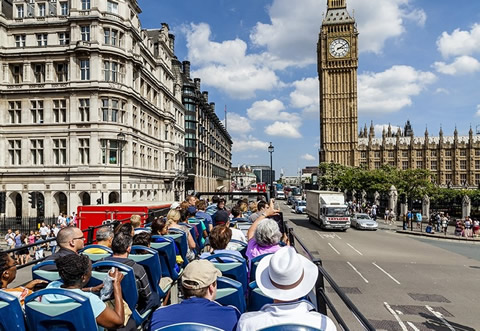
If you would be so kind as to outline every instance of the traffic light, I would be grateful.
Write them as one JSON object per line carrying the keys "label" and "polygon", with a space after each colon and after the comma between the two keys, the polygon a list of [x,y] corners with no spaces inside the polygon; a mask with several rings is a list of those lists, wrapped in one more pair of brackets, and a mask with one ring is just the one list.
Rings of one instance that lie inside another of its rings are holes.
{"label": "traffic light", "polygon": [[6,192],[0,192],[0,213],[5,213],[6,209]]}
{"label": "traffic light", "polygon": [[29,202],[31,206],[31,208],[35,209],[36,207],[36,192],[29,192]]}

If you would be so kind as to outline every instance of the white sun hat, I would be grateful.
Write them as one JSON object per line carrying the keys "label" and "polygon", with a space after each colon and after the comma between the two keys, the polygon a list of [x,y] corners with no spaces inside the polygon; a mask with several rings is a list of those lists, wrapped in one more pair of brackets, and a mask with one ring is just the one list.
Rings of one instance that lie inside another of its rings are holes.
{"label": "white sun hat", "polygon": [[175,201],[175,202],[172,203],[170,207],[170,209],[176,209],[180,207],[180,203]]}
{"label": "white sun hat", "polygon": [[312,289],[316,282],[318,274],[318,269],[314,263],[301,255],[296,253],[295,249],[289,246],[285,246],[273,254],[265,257],[259,262],[256,272],[256,280],[258,286],[266,296],[283,301],[292,301],[306,296]]}

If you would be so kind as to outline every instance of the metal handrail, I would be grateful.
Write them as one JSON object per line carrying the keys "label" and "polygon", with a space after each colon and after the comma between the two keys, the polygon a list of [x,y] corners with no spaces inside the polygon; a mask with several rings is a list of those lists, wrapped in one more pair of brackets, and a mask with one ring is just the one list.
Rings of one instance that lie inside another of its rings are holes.
{"label": "metal handrail", "polygon": [[295,243],[298,243],[311,261],[316,265],[319,271],[319,277],[317,278],[316,289],[317,308],[319,312],[326,314],[326,306],[330,310],[337,321],[345,331],[350,330],[331,301],[328,297],[325,292],[324,279],[328,280],[327,281],[346,306],[364,328],[365,330],[372,331],[376,330],[362,313],[358,309],[355,305],[341,289],[338,285],[323,267],[321,259],[314,257],[309,251],[305,244],[297,237],[292,228],[289,228],[289,238],[294,238],[291,241],[292,246],[295,247]]}

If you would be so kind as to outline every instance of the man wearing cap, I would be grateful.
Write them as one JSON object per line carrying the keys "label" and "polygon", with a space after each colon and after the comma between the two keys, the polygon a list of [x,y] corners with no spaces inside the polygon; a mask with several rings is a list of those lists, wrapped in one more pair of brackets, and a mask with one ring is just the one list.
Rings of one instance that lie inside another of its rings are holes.
{"label": "man wearing cap", "polygon": [[221,276],[221,272],[210,262],[206,260],[194,260],[187,265],[182,276],[182,289],[185,299],[180,303],[161,307],[154,312],[151,320],[150,329],[155,330],[162,327],[178,323],[200,323],[219,328],[223,330],[235,330],[240,313],[234,306],[223,306],[214,301],[217,293],[217,277]]}
{"label": "man wearing cap", "polygon": [[[216,213],[217,216],[215,221],[216,221],[215,225],[226,225],[226,226],[231,228],[232,232],[232,236],[231,239],[242,241],[242,242],[247,243],[246,237],[245,236],[241,230],[234,228],[230,222],[229,214],[228,211],[220,210]],[[231,249],[233,248],[228,248]]]}
{"label": "man wearing cap", "polygon": [[246,313],[241,316],[237,326],[237,331],[250,330],[254,330],[282,324],[297,324],[312,327],[326,331],[336,331],[336,328],[332,320],[326,316],[314,311],[314,306],[309,302],[305,300],[301,300],[311,291],[315,284],[318,274],[318,268],[310,261],[296,252],[294,248],[287,246],[282,248],[273,254],[265,257],[259,262],[256,272],[256,278],[257,284],[264,294],[274,299],[274,303],[264,305],[260,311]]}

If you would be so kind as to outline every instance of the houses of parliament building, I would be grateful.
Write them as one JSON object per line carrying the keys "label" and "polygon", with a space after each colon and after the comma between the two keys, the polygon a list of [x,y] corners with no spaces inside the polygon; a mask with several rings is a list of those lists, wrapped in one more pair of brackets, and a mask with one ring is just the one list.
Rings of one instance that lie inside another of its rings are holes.
{"label": "houses of parliament building", "polygon": [[377,169],[386,164],[401,169],[426,169],[432,172],[432,179],[436,184],[452,187],[478,187],[480,183],[480,136],[474,135],[471,127],[468,136],[459,136],[456,128],[452,136],[445,136],[441,128],[437,136],[431,136],[426,128],[423,136],[415,136],[409,120],[403,129],[392,130],[390,126],[384,130],[381,137],[375,137],[373,122],[368,130],[366,125],[359,132],[358,123],[357,84],[358,52],[358,33],[355,20],[347,11],[346,0],[328,0],[328,10],[323,20],[317,46],[320,104],[320,162],[331,162],[356,167],[362,166],[369,169]]}

